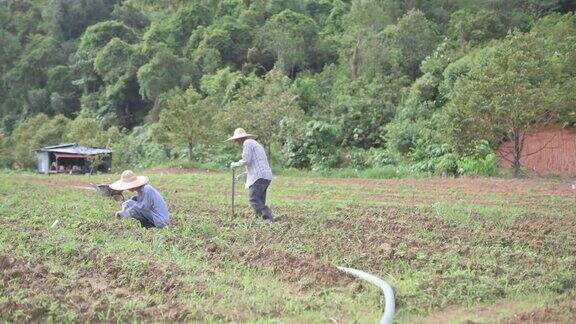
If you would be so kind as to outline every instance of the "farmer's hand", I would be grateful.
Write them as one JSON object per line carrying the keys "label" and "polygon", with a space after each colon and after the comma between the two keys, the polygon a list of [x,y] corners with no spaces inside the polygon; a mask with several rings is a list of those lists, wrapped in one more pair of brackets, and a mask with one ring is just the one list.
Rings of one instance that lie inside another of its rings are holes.
{"label": "farmer's hand", "polygon": [[234,180],[236,181],[234,182],[238,182],[240,181],[244,178],[246,177],[247,173],[245,172],[243,173],[242,173],[238,175],[236,175]]}
{"label": "farmer's hand", "polygon": [[120,219],[121,218],[122,218],[121,212],[123,211],[117,211],[115,214],[116,218]]}
{"label": "farmer's hand", "polygon": [[230,167],[231,169],[239,167],[246,165],[246,160],[245,162],[242,158],[240,161],[236,162],[232,162],[230,165]]}

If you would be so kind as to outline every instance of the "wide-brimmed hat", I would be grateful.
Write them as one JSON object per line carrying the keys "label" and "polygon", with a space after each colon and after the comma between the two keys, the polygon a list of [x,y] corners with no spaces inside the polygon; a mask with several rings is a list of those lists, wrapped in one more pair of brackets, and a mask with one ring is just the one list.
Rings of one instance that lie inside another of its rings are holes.
{"label": "wide-brimmed hat", "polygon": [[230,141],[243,138],[250,138],[254,139],[257,138],[257,135],[249,134],[242,128],[238,128],[236,129],[235,130],[233,136],[227,139],[226,141]]}
{"label": "wide-brimmed hat", "polygon": [[149,178],[145,176],[136,176],[133,171],[129,170],[124,170],[121,175],[121,179],[109,185],[111,189],[119,191],[127,190],[139,187],[144,185],[149,182]]}

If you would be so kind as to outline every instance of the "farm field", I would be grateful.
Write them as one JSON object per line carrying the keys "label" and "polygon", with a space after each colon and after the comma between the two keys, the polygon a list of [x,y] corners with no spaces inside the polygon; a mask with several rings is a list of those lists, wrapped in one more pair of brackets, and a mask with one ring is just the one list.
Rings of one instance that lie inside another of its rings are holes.
{"label": "farm field", "polygon": [[376,323],[381,317],[385,300],[377,288],[337,271],[336,266],[352,267],[377,275],[394,286],[397,308],[396,323],[467,322],[551,322],[568,323],[576,321],[576,194],[567,180],[459,179],[440,178],[389,180],[277,177],[269,189],[269,202],[278,220],[271,225],[255,219],[247,206],[246,191],[238,184],[236,217],[230,215],[230,174],[213,172],[185,172],[176,168],[142,171],[164,195],[171,209],[171,226],[161,230],[143,230],[135,220],[117,220],[113,215],[120,205],[109,198],[100,197],[90,184],[116,181],[117,175],[86,176],[18,174],[0,174],[0,321],[118,321],[145,320],[157,321],[344,322]]}

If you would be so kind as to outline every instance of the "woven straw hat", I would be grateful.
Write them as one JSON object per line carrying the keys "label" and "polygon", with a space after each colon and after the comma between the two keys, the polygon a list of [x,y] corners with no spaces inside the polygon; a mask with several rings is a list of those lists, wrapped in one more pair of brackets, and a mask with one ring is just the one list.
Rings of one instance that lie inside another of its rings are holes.
{"label": "woven straw hat", "polygon": [[124,170],[121,175],[121,179],[109,185],[109,187],[114,190],[120,191],[127,190],[139,187],[149,182],[149,178],[145,176],[137,176],[130,170]]}
{"label": "woven straw hat", "polygon": [[242,138],[246,138],[246,137],[254,139],[257,138],[257,135],[249,134],[242,128],[239,128],[235,129],[233,136],[227,139],[228,142],[234,140]]}

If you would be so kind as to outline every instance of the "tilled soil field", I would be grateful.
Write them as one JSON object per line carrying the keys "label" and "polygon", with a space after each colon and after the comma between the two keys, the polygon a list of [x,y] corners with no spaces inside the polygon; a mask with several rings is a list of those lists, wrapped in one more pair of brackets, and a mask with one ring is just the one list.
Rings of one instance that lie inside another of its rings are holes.
{"label": "tilled soil field", "polygon": [[76,176],[0,175],[0,319],[8,321],[208,321],[375,322],[381,317],[384,301],[378,289],[337,271],[337,266],[353,267],[382,277],[395,288],[398,322],[576,322],[576,197],[568,180],[456,179],[378,180],[278,177],[269,189],[269,201],[278,219],[270,226],[253,217],[241,185],[237,186],[237,214],[230,215],[229,175],[211,172],[173,172],[169,170],[150,170],[151,183],[163,193],[171,209],[171,226],[161,230],[144,230],[133,220],[117,220],[112,216],[119,203],[99,196],[90,184],[110,182],[115,176]]}

